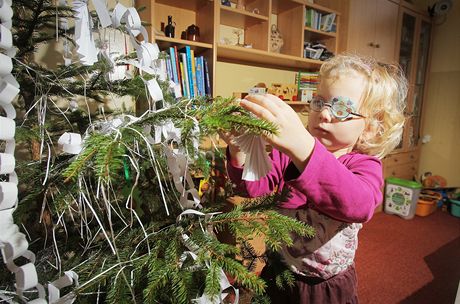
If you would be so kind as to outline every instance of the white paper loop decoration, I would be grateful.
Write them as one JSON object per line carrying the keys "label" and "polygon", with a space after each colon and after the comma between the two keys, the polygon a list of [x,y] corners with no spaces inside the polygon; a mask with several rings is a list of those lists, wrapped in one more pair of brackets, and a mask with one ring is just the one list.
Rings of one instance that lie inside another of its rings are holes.
{"label": "white paper loop decoration", "polygon": [[5,153],[0,153],[0,174],[9,174],[14,172],[15,164],[15,159],[13,155]]}
{"label": "white paper loop decoration", "polygon": [[63,151],[67,153],[76,155],[80,153],[82,149],[82,142],[81,135],[76,133],[71,133],[65,132],[65,133],[61,135],[58,141],[58,143],[62,148]]}
{"label": "white paper loop decoration", "polygon": [[0,210],[4,210],[6,209],[13,208],[16,204],[18,193],[18,189],[16,184],[11,182],[0,182]]}
{"label": "white paper loop decoration", "polygon": [[243,180],[252,181],[256,181],[267,175],[267,173],[271,170],[272,166],[270,159],[266,152],[266,142],[259,136],[254,135],[250,134],[244,134],[235,138],[234,141],[246,155],[242,178]]}

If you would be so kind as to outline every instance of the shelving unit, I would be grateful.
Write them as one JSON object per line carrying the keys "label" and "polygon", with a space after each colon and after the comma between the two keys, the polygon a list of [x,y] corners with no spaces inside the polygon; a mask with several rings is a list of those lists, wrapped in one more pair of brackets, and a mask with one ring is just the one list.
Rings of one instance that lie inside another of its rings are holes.
{"label": "shelving unit", "polygon": [[306,10],[312,9],[318,12],[323,15],[330,14],[335,14],[335,24],[337,25],[335,31],[329,32],[307,26],[306,26],[304,21],[304,42],[315,42],[320,43],[326,46],[328,50],[334,52],[332,53],[337,53],[339,43],[338,39],[339,35],[339,31],[340,17],[341,15],[338,11],[327,8],[326,7],[311,3],[308,3],[304,5]]}
{"label": "shelving unit", "polygon": [[[214,93],[215,65],[217,61],[234,62],[290,70],[317,70],[323,61],[303,57],[304,41],[321,42],[332,52],[336,53],[339,39],[339,12],[317,4],[312,4],[304,0],[249,0],[243,1],[244,8],[236,8],[236,0],[232,1],[232,7],[222,5],[220,1],[196,0],[136,0],[136,6],[146,8],[140,13],[142,20],[151,23],[148,27],[149,35],[153,41],[157,42],[161,51],[175,45],[179,49],[189,44],[196,54],[205,56],[208,62],[210,70],[211,86]],[[337,33],[332,33],[313,29],[305,26],[305,12],[310,8],[322,13],[336,13]],[[220,30],[221,26],[239,29],[244,33],[244,43],[251,45],[251,48],[221,43]],[[280,53],[270,52],[270,36],[272,24],[276,24],[283,38],[284,43]],[[191,41],[180,39],[181,33],[191,24],[198,26],[200,30],[199,41]],[[166,23],[167,15],[171,15],[175,26],[175,38],[165,37],[160,34],[161,23]]]}

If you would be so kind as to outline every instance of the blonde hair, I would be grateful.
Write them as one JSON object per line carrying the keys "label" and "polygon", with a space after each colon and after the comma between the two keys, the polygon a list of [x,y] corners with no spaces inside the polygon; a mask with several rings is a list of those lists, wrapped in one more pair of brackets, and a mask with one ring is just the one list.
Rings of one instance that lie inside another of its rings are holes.
{"label": "blonde hair", "polygon": [[407,95],[408,83],[401,69],[396,65],[378,63],[375,59],[353,55],[337,55],[324,63],[321,67],[320,72],[320,78],[345,76],[353,71],[364,77],[367,83],[361,104],[359,108],[359,113],[365,116],[365,129],[359,138],[354,148],[355,151],[382,158],[393,150],[400,142],[402,135],[405,118],[404,116],[405,100]]}

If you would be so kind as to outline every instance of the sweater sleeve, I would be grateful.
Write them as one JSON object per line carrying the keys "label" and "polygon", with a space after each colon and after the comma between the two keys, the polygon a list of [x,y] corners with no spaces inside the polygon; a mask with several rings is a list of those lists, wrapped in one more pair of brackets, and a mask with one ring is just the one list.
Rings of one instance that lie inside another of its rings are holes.
{"label": "sweater sleeve", "polygon": [[237,187],[237,191],[245,193],[250,197],[256,197],[269,194],[278,189],[278,188],[282,189],[284,182],[282,179],[284,170],[289,163],[289,158],[275,149],[269,154],[272,166],[272,168],[266,176],[257,181],[246,181],[242,180],[242,175],[244,167],[237,167],[232,165],[230,160],[231,158],[228,147],[226,152],[227,156],[227,172],[230,179]]}
{"label": "sweater sleeve", "polygon": [[333,218],[346,222],[351,222],[356,223],[369,221],[373,214],[375,207],[379,205],[383,198],[381,190],[383,184],[382,169],[382,165],[380,160],[374,157],[356,153],[351,153],[337,158],[327,150],[320,142],[316,140],[314,149],[306,167],[296,179],[289,180],[286,184],[306,195],[309,206]]}

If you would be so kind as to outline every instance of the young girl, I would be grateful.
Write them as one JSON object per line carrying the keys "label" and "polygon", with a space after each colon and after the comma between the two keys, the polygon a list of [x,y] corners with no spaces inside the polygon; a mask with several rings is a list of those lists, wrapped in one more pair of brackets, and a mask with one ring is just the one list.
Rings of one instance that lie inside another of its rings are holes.
{"label": "young girl", "polygon": [[[264,195],[288,187],[291,193],[290,199],[282,205],[279,212],[296,218],[316,228],[316,235],[313,239],[294,236],[294,246],[284,248],[278,253],[281,259],[272,259],[263,271],[262,276],[268,283],[267,292],[273,303],[357,303],[357,282],[354,264],[354,258],[357,247],[357,234],[363,223],[369,221],[383,197],[381,191],[383,184],[381,159],[400,143],[404,118],[403,112],[408,83],[399,68],[392,65],[382,65],[371,59],[354,56],[339,55],[324,63],[320,70],[320,82],[316,96],[310,102],[310,113],[306,130],[298,116],[289,105],[273,95],[252,95],[241,101],[241,106],[263,119],[273,122],[279,127],[279,134],[265,138],[274,148],[270,154],[273,169],[261,180],[253,182],[241,180],[245,156],[228,137],[228,173],[231,180],[253,197]],[[279,290],[274,281],[275,274],[279,273],[278,267],[281,261],[293,272],[296,279],[295,286]]]}

